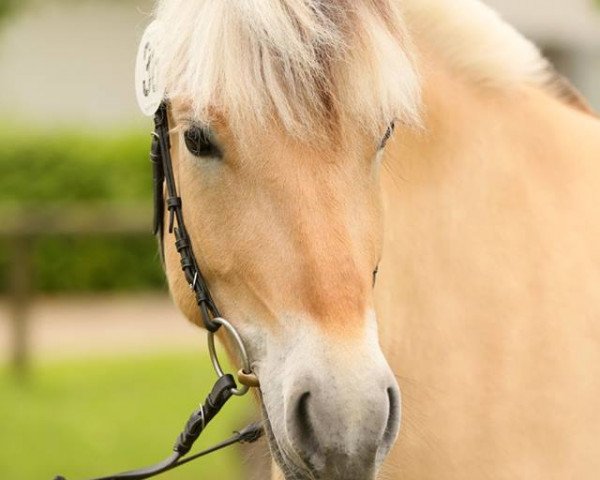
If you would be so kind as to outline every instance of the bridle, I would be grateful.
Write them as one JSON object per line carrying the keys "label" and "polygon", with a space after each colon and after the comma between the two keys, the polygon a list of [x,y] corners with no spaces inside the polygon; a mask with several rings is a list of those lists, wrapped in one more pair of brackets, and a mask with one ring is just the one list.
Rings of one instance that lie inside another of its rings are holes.
{"label": "bridle", "polygon": [[[209,289],[196,260],[190,239],[185,227],[182,206],[182,200],[178,193],[173,170],[169,132],[168,103],[163,101],[154,116],[155,129],[152,135],[152,143],[150,157],[153,169],[154,215],[154,232],[158,237],[163,251],[165,204],[169,215],[167,232],[175,236],[175,246],[180,256],[181,268],[190,287],[194,293],[204,326],[208,332],[208,346],[212,364],[219,378],[203,404],[193,412],[175,443],[172,454],[161,462],[149,467],[97,478],[92,480],[139,480],[149,478],[178,467],[196,459],[236,443],[253,443],[265,433],[263,427],[258,423],[249,425],[221,443],[185,458],[196,441],[209,423],[232,397],[245,395],[251,387],[259,387],[258,381],[252,372],[248,356],[242,340],[236,329],[226,320],[222,318],[213,300]],[[225,374],[219,362],[214,343],[214,335],[222,326],[237,346],[242,367],[237,376],[241,386],[239,388],[231,374]],[[67,480],[59,475],[55,480]]]}
{"label": "bridle", "polygon": [[[211,319],[218,318],[220,314],[215,304],[193,253],[190,239],[184,224],[181,198],[178,194],[174,176],[170,150],[170,141],[167,103],[163,101],[154,117],[155,129],[152,135],[152,144],[150,158],[153,168],[154,206],[155,211],[154,220],[154,233],[162,241],[164,233],[164,211],[165,203],[169,214],[168,233],[175,235],[175,245],[181,260],[181,266],[187,281],[194,293],[200,310],[205,328],[210,332],[215,332],[219,329],[220,325]],[[165,183],[167,196],[165,202],[164,193]]]}

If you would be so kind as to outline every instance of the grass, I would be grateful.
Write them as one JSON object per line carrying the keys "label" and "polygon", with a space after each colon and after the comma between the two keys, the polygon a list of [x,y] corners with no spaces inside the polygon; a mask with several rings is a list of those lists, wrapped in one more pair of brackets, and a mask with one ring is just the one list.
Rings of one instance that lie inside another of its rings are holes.
{"label": "grass", "polygon": [[[51,480],[58,473],[70,480],[84,479],[145,466],[161,460],[170,453],[174,441],[191,412],[208,393],[215,379],[208,358],[202,354],[179,354],[79,361],[68,360],[37,367],[25,383],[10,376],[6,368],[0,369],[0,478],[15,480]],[[163,480],[201,479],[236,480],[243,478],[239,456],[235,446],[161,476]],[[230,435],[232,431],[247,424],[252,400],[234,397],[198,442],[201,446],[210,445]]]}

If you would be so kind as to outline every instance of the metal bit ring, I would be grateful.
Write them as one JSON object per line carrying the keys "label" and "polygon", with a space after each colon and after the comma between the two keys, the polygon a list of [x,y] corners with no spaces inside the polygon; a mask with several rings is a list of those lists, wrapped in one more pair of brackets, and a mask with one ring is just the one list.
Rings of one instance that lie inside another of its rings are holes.
{"label": "metal bit ring", "polygon": [[[242,340],[239,334],[233,325],[223,318],[217,317],[212,319],[212,321],[224,327],[229,335],[232,337],[235,342],[239,355],[242,366],[242,371],[249,374],[252,372],[248,355]],[[223,377],[225,374],[221,366],[216,350],[214,336],[214,332],[208,332],[208,347],[211,361],[215,371],[219,377]],[[232,393],[237,396],[243,396],[249,391],[249,387],[243,384],[240,388],[236,388],[231,390]]]}

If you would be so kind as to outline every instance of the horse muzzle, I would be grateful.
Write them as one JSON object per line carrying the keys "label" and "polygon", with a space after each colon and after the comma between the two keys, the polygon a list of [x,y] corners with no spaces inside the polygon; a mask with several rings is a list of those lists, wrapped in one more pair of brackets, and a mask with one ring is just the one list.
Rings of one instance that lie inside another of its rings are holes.
{"label": "horse muzzle", "polygon": [[328,348],[316,345],[312,340],[306,345],[307,336],[302,336],[275,358],[261,362],[260,371],[263,406],[269,422],[272,451],[287,480],[373,480],[396,438],[399,431],[401,414],[401,397],[397,383],[376,342],[369,342],[365,345],[355,345],[351,348]]}

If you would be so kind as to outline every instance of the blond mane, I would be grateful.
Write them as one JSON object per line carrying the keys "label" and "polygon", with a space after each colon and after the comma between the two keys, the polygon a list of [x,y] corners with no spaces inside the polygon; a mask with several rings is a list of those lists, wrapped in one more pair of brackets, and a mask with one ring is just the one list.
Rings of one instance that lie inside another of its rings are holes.
{"label": "blond mane", "polygon": [[287,131],[302,139],[331,135],[340,119],[356,119],[366,130],[379,130],[393,118],[412,126],[420,123],[420,86],[416,44],[426,41],[450,67],[474,82],[495,87],[506,87],[524,82],[544,86],[552,81],[551,69],[536,47],[504,22],[490,9],[477,0],[253,0],[220,1],[216,0],[160,0],[155,14],[167,27],[162,46],[169,97],[191,99],[195,120],[208,121],[212,109],[225,112],[235,131],[243,131],[247,126],[268,125],[270,120],[277,119]]}

